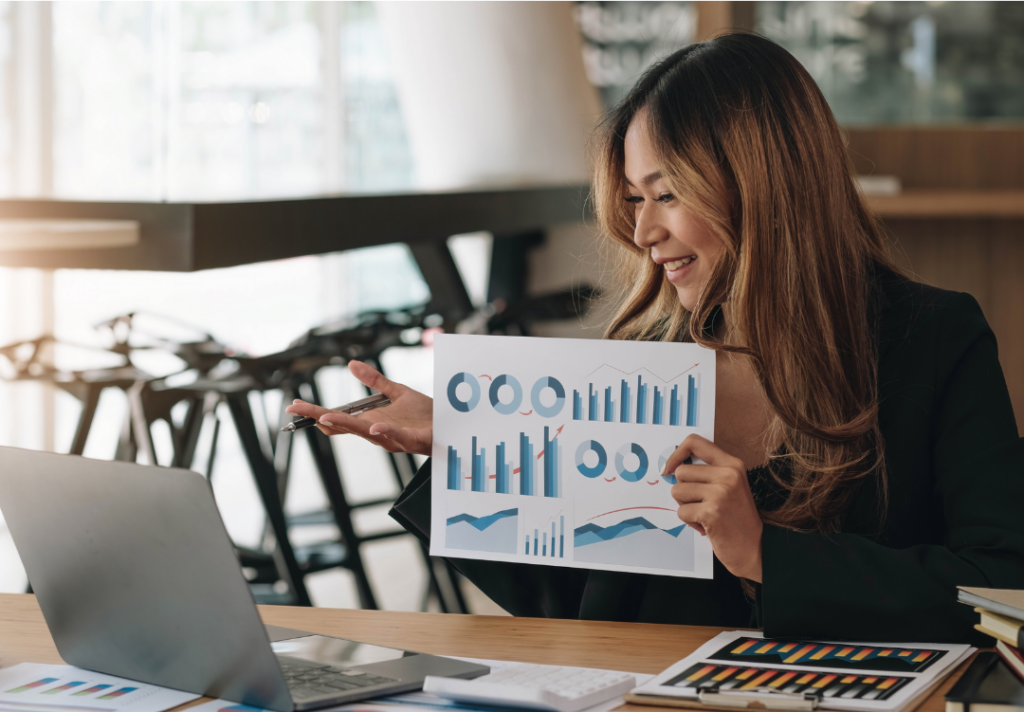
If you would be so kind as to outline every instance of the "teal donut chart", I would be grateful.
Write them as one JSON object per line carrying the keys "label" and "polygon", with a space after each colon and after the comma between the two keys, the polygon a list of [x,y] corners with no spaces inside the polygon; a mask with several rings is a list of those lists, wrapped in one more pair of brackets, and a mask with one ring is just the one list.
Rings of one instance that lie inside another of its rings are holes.
{"label": "teal donut chart", "polygon": [[[531,392],[531,403],[534,411],[544,417],[550,418],[558,415],[564,407],[565,401],[565,390],[561,383],[556,379],[552,377],[541,377],[534,385]],[[556,399],[553,405],[549,406],[544,406],[540,400],[540,396],[545,388],[551,388],[555,393]]]}
{"label": "teal donut chart", "polygon": [[[635,443],[630,443],[625,445],[616,452],[615,461],[615,467],[618,475],[628,482],[637,482],[644,478],[647,472],[649,465],[649,460],[646,452],[641,446]],[[639,463],[635,470],[628,470],[625,466],[625,457],[631,453],[638,457]]]}
{"label": "teal donut chart", "polygon": [[[658,469],[659,473],[664,472],[665,467],[668,459],[678,447],[678,446],[671,446],[665,450],[663,452],[659,457],[658,464]],[[671,485],[677,484],[677,479],[674,474],[669,474],[662,477],[664,481]]]}
{"label": "teal donut chart", "polygon": [[[496,377],[493,381],[489,389],[489,401],[494,410],[503,415],[509,415],[517,411],[521,404],[523,396],[523,391],[521,386],[517,379],[507,374],[503,374]],[[499,391],[502,386],[509,386],[513,392],[512,400],[508,403],[502,403],[499,398]]]}
{"label": "teal donut chart", "polygon": [[[586,477],[591,478],[595,478],[603,474],[607,466],[607,453],[605,449],[601,444],[594,440],[587,440],[582,442],[576,452],[575,461],[578,471]],[[584,459],[586,455],[589,451],[594,451],[598,457],[598,461],[597,465],[590,467],[585,464]]]}
{"label": "teal donut chart", "polygon": [[[465,372],[461,372],[454,375],[450,380],[447,389],[447,397],[452,407],[457,411],[467,413],[473,410],[479,402],[481,394],[480,386],[476,378],[470,374]],[[464,382],[471,387],[471,393],[470,398],[466,401],[462,401],[458,398],[457,391],[457,387]]]}

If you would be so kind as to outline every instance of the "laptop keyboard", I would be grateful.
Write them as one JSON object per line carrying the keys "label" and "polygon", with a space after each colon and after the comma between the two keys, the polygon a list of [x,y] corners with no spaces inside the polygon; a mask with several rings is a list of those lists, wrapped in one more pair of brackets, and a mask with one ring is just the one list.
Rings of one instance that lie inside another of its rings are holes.
{"label": "laptop keyboard", "polygon": [[398,682],[394,679],[377,676],[357,670],[343,670],[327,666],[320,667],[307,664],[301,665],[292,664],[280,657],[278,658],[285,680],[294,699],[303,699],[321,697],[328,695],[341,695],[363,688]]}

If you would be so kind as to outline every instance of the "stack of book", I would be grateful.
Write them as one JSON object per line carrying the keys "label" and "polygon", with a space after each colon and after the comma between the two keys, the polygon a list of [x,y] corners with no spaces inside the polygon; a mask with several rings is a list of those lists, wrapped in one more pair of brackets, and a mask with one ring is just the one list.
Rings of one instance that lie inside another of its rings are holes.
{"label": "stack of book", "polygon": [[980,615],[980,622],[974,628],[994,638],[996,653],[981,653],[946,696],[948,712],[1024,712],[1024,641],[1024,591],[960,587],[958,601],[973,606]]}

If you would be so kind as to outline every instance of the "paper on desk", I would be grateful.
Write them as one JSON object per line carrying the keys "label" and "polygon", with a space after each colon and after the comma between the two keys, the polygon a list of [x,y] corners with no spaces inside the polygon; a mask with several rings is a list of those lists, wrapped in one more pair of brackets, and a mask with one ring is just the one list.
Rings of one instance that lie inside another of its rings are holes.
{"label": "paper on desk", "polygon": [[178,691],[84,670],[72,666],[23,663],[0,670],[0,712],[161,712],[198,698],[196,694]]}
{"label": "paper on desk", "polygon": [[[381,698],[364,702],[350,703],[316,712],[410,712],[410,707],[443,712],[492,712],[503,709],[515,710],[521,712],[521,708],[487,706],[459,703],[419,691]],[[222,700],[216,700],[189,708],[188,712],[271,712]],[[508,666],[520,664],[513,662],[467,658],[455,658],[465,661],[485,665],[496,671]],[[621,696],[613,699],[586,709],[582,712],[609,712],[623,704]],[[636,677],[638,686],[644,684],[653,679],[652,675],[633,673]]]}
{"label": "paper on desk", "polygon": [[435,338],[431,555],[711,579],[713,556],[709,541],[679,521],[670,491],[675,476],[660,477],[668,457],[692,432],[713,440],[715,393],[715,353],[694,344],[572,339],[440,335]]}
{"label": "paper on desk", "polygon": [[832,643],[816,641],[768,641],[759,633],[733,631],[720,634],[646,684],[637,688],[633,694],[697,699],[700,690],[710,688],[727,693],[768,691],[795,694],[821,692],[823,708],[856,712],[878,712],[899,710],[933,688],[975,649],[967,645],[900,643]]}

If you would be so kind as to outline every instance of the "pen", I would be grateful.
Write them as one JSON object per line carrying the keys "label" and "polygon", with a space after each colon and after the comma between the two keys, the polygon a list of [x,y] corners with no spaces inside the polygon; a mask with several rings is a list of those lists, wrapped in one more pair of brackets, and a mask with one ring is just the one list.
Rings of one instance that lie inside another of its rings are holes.
{"label": "pen", "polygon": [[[378,393],[365,398],[361,399],[331,410],[350,415],[356,415],[374,409],[389,406],[392,402],[385,394]],[[316,425],[318,420],[310,416],[295,420],[281,428],[282,432],[293,432]]]}

